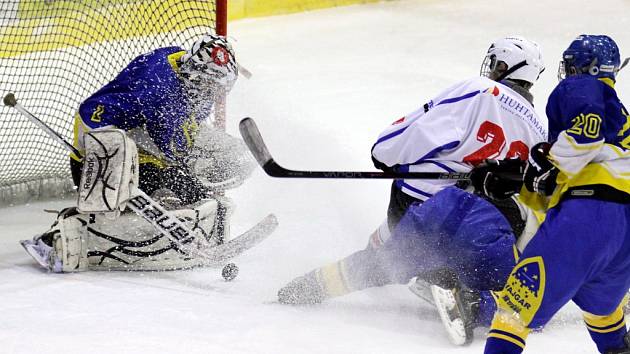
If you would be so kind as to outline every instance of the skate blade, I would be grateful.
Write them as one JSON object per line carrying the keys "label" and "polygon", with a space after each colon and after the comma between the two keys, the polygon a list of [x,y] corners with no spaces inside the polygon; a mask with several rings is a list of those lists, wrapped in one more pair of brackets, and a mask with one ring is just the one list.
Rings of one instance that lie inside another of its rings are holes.
{"label": "skate blade", "polygon": [[37,243],[32,240],[21,240],[20,243],[27,253],[39,264],[44,268],[50,269],[48,261],[50,250],[53,248],[42,246],[41,244]]}
{"label": "skate blade", "polygon": [[444,289],[434,285],[431,285],[431,292],[440,317],[450,340],[454,345],[461,346],[471,343],[471,338],[468,338],[464,321],[458,309],[455,297],[451,290]]}

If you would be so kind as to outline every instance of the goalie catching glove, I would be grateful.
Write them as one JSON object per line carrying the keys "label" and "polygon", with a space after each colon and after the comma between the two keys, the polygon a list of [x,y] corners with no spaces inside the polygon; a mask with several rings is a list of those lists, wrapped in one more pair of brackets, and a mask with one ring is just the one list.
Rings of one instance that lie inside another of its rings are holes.
{"label": "goalie catching glove", "polygon": [[236,138],[218,129],[211,127],[207,124],[202,124],[199,131],[196,135],[194,144],[189,155],[185,160],[185,164],[187,168],[199,181],[203,185],[211,191],[220,191],[237,187],[241,185],[244,181],[252,172],[257,165],[253,157],[242,140]]}

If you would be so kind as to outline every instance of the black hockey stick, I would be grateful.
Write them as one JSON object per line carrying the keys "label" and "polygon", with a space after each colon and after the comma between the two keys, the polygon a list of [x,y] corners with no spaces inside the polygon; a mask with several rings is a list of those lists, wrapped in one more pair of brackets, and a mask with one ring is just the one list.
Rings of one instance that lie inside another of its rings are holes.
{"label": "black hockey stick", "polygon": [[253,119],[248,117],[241,120],[239,126],[240,132],[245,142],[256,159],[266,173],[270,176],[284,178],[314,178],[369,179],[429,179],[452,180],[469,180],[471,173],[456,172],[452,173],[432,172],[412,172],[402,173],[396,172],[364,171],[304,171],[287,169],[279,165],[273,158],[269,152],[259,131]]}

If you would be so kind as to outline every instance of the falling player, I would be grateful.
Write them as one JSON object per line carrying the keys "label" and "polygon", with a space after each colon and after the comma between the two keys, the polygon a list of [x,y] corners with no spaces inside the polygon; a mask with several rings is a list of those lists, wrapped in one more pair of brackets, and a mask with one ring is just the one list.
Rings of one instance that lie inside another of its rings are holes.
{"label": "falling player", "polygon": [[[525,241],[536,221],[510,197],[522,185],[518,181],[506,188],[501,184],[493,184],[492,166],[485,165],[477,171],[475,179],[479,188],[486,188],[496,199],[479,197],[454,186],[453,182],[445,180],[395,180],[392,186],[387,218],[370,239],[368,247],[332,264],[315,270],[292,281],[278,292],[279,302],[292,304],[317,303],[329,298],[370,287],[397,283],[406,284],[415,276],[432,284],[432,294],[452,341],[458,345],[470,342],[474,325],[480,322],[489,323],[495,308],[494,301],[487,291],[480,294],[480,290],[499,290],[515,262],[514,245],[518,236]],[[517,161],[505,161],[519,171],[530,147],[547,138],[547,123],[539,119],[532,105],[533,97],[529,90],[544,69],[539,48],[535,43],[520,37],[507,37],[495,41],[488,51],[479,77],[458,83],[435,97],[418,110],[396,121],[380,135],[372,150],[372,157],[377,168],[387,171],[414,172],[468,172],[488,159],[512,158]]]}
{"label": "falling player", "polygon": [[564,51],[559,73],[560,82],[549,97],[546,110],[549,121],[549,142],[533,146],[524,178],[526,189],[521,195],[538,207],[548,207],[545,220],[523,252],[518,264],[514,267],[499,298],[500,309],[494,318],[485,349],[486,354],[511,354],[522,353],[529,330],[545,325],[562,306],[571,300],[582,310],[586,326],[600,353],[617,354],[630,353],[630,344],[623,312],[624,299],[630,286],[630,115],[619,99],[614,88],[617,73],[621,67],[618,47],[610,37],[603,35],[581,35]]}
{"label": "falling player", "polygon": [[[89,187],[94,188],[92,172],[99,170],[97,176],[119,175],[136,177],[137,183],[132,178],[128,181],[153,198],[174,209],[173,213],[187,222],[196,234],[199,247],[212,247],[227,238],[232,202],[221,194],[225,189],[239,185],[251,171],[254,164],[244,145],[238,140],[213,127],[210,121],[211,111],[218,97],[230,91],[237,78],[238,68],[232,47],[224,36],[206,35],[199,39],[187,50],[177,47],[160,48],[137,57],[111,81],[84,101],[79,108],[75,121],[75,146],[83,156],[71,155],[71,171],[80,195]],[[29,253],[43,265],[55,271],[74,271],[90,269],[172,269],[200,265],[200,260],[190,258],[144,220],[129,212],[107,218],[100,214],[85,214],[73,207],[61,212],[51,230],[23,244]],[[99,162],[98,169],[92,160],[85,161],[87,141],[95,142],[97,149],[103,148],[106,156],[125,151],[120,165]],[[115,145],[105,138],[93,138],[111,127],[125,133]],[[84,193],[91,198],[119,187],[103,183],[98,193]]]}

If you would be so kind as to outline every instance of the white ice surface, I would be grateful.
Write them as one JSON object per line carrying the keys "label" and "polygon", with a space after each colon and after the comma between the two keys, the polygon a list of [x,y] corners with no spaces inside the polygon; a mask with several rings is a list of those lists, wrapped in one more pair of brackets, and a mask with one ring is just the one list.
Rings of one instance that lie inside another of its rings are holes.
{"label": "white ice surface", "polygon": [[[233,283],[223,282],[217,269],[159,273],[89,273],[56,275],[40,270],[16,242],[46,230],[54,218],[42,210],[68,207],[69,201],[57,201],[0,209],[0,353],[461,353],[482,353],[484,331],[469,348],[452,348],[442,330],[435,310],[421,302],[402,285],[372,289],[312,307],[287,307],[275,303],[276,290],[294,277],[363,247],[369,235],[385,216],[389,186],[388,181],[294,180],[271,179],[258,170],[246,184],[228,194],[238,203],[232,231],[240,233],[269,212],[277,213],[281,226],[268,240],[236,260],[241,273]],[[240,79],[228,101],[228,131],[237,135],[237,121],[244,116],[255,117],[272,153],[281,164],[296,169],[372,169],[369,152],[375,137],[387,124],[422,105],[426,99],[455,82],[478,74],[481,59],[492,39],[509,34],[522,34],[542,44],[548,68],[535,88],[536,106],[542,115],[547,95],[556,83],[556,70],[561,51],[579,32],[606,33],[616,39],[624,53],[630,53],[630,2],[622,0],[593,1],[547,1],[419,0],[346,7],[294,15],[232,22],[230,28],[241,63],[255,74],[251,80]],[[530,335],[526,353],[595,353],[574,305],[562,310],[543,332]],[[621,72],[618,88],[622,99],[628,91],[629,73]]]}

